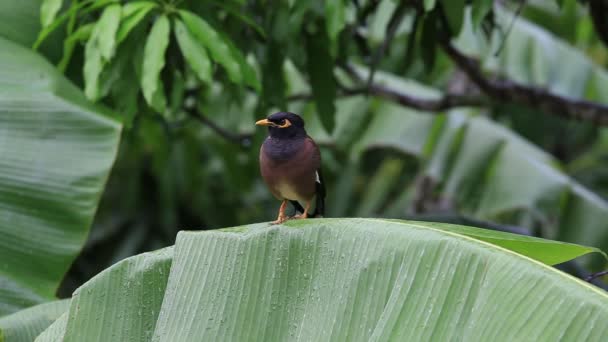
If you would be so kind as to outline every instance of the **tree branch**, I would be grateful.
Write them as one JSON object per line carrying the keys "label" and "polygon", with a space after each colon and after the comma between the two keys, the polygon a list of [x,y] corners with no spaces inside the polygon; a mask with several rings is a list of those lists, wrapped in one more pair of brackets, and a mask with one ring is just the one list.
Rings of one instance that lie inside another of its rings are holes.
{"label": "tree branch", "polygon": [[584,278],[584,280],[590,282],[595,279],[603,276],[608,275],[608,270],[603,270],[605,271],[598,272],[590,275]]}
{"label": "tree branch", "polygon": [[463,54],[453,46],[450,42],[445,39],[440,39],[440,43],[446,53],[468,76],[480,89],[494,100],[522,105],[535,108],[546,114],[560,116],[564,118],[593,122],[597,124],[608,126],[608,106],[606,105],[585,100],[567,98],[537,87],[525,85],[509,80],[493,80],[485,77],[476,60]]}
{"label": "tree branch", "polygon": [[[379,84],[372,83],[367,87],[352,89],[343,89],[343,95],[350,96],[368,93],[371,95],[387,99],[404,106],[424,111],[437,112],[457,107],[477,107],[489,105],[489,101],[484,96],[463,94],[446,94],[442,97],[438,99],[426,99],[413,96]],[[362,82],[366,81],[352,66],[347,64],[342,67],[354,81]]]}

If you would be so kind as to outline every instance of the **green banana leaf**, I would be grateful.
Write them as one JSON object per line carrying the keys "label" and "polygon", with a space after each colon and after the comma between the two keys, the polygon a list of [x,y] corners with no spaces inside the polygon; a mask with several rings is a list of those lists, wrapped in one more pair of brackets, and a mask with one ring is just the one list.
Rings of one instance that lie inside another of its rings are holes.
{"label": "green banana leaf", "polygon": [[[5,38],[19,44],[27,47],[31,47],[35,41],[41,29],[40,8],[42,0],[4,0],[0,2],[0,37]],[[53,61],[57,61],[61,57],[63,44],[63,39],[65,36],[64,30],[55,30],[42,45],[39,50],[46,57]]]}
{"label": "green banana leaf", "polygon": [[79,90],[62,76],[42,57],[28,49],[0,37],[0,156],[0,260],[0,316],[55,298],[55,292],[64,275],[84,244],[105,182],[115,157],[121,126],[105,109],[89,104]]}
{"label": "green banana leaf", "polygon": [[[311,120],[310,134],[314,137],[321,137],[324,144],[336,147],[349,154],[355,162],[372,150],[392,150],[415,158],[421,162],[421,174],[433,180],[442,198],[465,214],[481,219],[527,226],[532,222],[541,223],[544,237],[608,249],[608,203],[561,171],[557,160],[522,137],[501,125],[479,114],[479,110],[467,108],[455,109],[436,115],[415,110],[378,98],[367,100],[360,96],[337,101],[337,129],[330,136],[316,121],[314,113],[309,113]],[[390,177],[392,182],[377,190],[376,183],[369,182],[364,193],[368,194],[362,201],[376,203],[352,203],[344,207],[356,208],[350,212],[333,212],[340,216],[387,216],[404,215],[411,197],[403,196],[391,200],[389,193],[400,184],[398,177]],[[383,72],[376,72],[376,82],[423,99],[438,99],[442,94],[433,88]],[[340,195],[340,201],[347,203],[352,196]],[[368,111],[370,115],[360,115],[354,108]],[[339,129],[346,124],[359,129]],[[358,68],[365,77],[366,69]],[[378,172],[383,171],[383,166],[378,166]],[[400,207],[400,212],[389,208]]]}
{"label": "green banana leaf", "polygon": [[[356,341],[423,340],[506,341],[523,340],[546,341],[604,341],[608,336],[608,326],[602,323],[608,318],[608,296],[605,292],[542,263],[561,255],[569,258],[587,253],[592,249],[502,233],[451,225],[369,219],[314,219],[288,222],[282,225],[255,224],[216,231],[180,232],[174,247],[129,258],[104,271],[76,291],[67,314],[41,334],[37,341],[149,341],[190,341]],[[491,239],[498,244],[508,242],[516,246],[536,244],[532,249],[522,248],[523,255],[474,237]],[[547,254],[535,252],[546,247],[554,248]]]}
{"label": "green banana leaf", "polygon": [[32,341],[52,323],[58,319],[69,308],[69,300],[60,300],[34,306],[0,318],[0,342]]}

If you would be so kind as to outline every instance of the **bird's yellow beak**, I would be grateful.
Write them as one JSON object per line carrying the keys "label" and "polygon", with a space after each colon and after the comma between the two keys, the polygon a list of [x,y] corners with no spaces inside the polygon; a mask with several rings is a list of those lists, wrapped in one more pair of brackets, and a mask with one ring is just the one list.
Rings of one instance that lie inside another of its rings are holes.
{"label": "bird's yellow beak", "polygon": [[269,126],[273,124],[273,123],[266,119],[264,119],[256,121],[255,125],[264,126]]}

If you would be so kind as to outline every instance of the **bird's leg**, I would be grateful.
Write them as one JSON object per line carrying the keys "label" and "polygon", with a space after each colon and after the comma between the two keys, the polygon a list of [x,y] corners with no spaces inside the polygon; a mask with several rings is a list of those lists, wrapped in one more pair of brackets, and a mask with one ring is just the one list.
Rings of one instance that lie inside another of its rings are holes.
{"label": "bird's leg", "polygon": [[308,213],[311,203],[311,201],[307,201],[305,206],[304,211],[301,215],[297,215],[293,217],[296,219],[304,219],[308,218]]}
{"label": "bird's leg", "polygon": [[280,224],[287,220],[288,219],[285,213],[285,211],[287,204],[288,201],[284,199],[279,209],[279,213],[277,219],[270,224]]}

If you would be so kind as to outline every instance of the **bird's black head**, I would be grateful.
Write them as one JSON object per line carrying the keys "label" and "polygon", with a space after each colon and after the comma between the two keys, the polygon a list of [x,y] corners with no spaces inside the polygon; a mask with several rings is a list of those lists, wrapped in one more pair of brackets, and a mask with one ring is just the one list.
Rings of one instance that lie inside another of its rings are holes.
{"label": "bird's black head", "polygon": [[274,138],[293,138],[306,137],[305,125],[303,120],[299,115],[289,112],[277,112],[266,117],[268,118],[257,121],[256,125],[268,126],[269,135]]}

